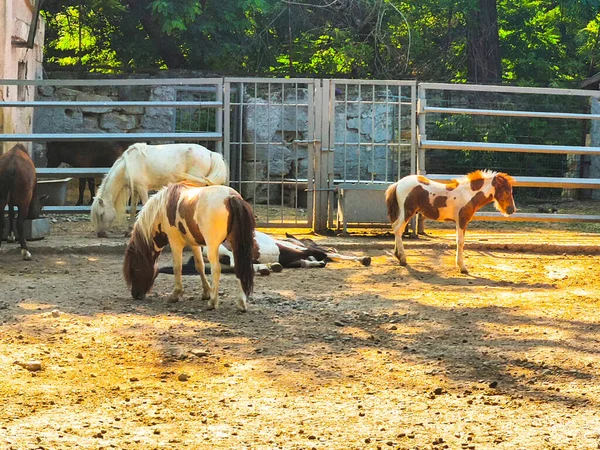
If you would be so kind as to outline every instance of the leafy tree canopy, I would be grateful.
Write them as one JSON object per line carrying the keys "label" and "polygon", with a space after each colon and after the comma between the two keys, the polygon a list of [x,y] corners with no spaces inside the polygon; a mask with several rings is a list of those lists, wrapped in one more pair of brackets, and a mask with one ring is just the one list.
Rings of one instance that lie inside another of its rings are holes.
{"label": "leafy tree canopy", "polygon": [[[498,41],[484,44],[498,47],[502,81],[526,85],[555,86],[573,85],[600,70],[600,0],[235,0],[229,1],[201,0],[44,0],[43,13],[47,23],[46,57],[48,66],[109,73],[145,71],[160,68],[202,70],[231,74],[381,78],[412,78],[437,81],[467,81],[474,58],[486,51],[481,42],[495,32]],[[484,22],[491,17],[492,25]]]}

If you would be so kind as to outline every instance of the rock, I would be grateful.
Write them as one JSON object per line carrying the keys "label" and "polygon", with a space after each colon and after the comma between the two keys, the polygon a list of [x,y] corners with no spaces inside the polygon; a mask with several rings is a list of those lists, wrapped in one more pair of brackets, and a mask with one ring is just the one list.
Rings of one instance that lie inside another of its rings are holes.
{"label": "rock", "polygon": [[189,352],[195,356],[200,357],[204,357],[208,356],[210,352],[209,351],[208,349],[193,349]]}
{"label": "rock", "polygon": [[29,371],[34,372],[42,370],[42,365],[40,361],[36,361],[35,360],[31,361],[25,362],[16,361],[13,363],[20,366],[24,368]]}
{"label": "rock", "polygon": [[80,110],[85,113],[107,113],[112,111],[113,107],[107,104],[113,101],[111,97],[91,93],[83,92],[79,92],[76,99],[78,101],[89,101],[105,103],[105,105],[95,107],[93,106],[89,106],[81,107]]}
{"label": "rock", "polygon": [[182,373],[177,377],[178,381],[184,382],[189,380],[190,378],[190,376],[188,374]]}
{"label": "rock", "polygon": [[444,393],[444,392],[443,388],[439,387],[438,387],[434,389],[433,393],[436,395],[440,395]]}
{"label": "rock", "polygon": [[55,318],[59,317],[60,315],[60,311],[57,309],[55,309],[51,311],[51,316]]}
{"label": "rock", "polygon": [[489,387],[492,388],[496,388],[498,386],[498,382],[496,381],[492,381],[494,382],[489,383]]}

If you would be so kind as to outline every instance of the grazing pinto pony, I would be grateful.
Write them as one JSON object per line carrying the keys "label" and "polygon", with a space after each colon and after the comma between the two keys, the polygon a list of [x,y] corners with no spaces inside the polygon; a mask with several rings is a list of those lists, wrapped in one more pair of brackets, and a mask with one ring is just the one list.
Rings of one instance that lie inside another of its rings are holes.
{"label": "grazing pinto pony", "polygon": [[[88,141],[86,142],[60,141],[52,141],[46,143],[46,148],[47,168],[59,167],[60,163],[65,163],[75,167],[89,168],[94,167],[111,167],[124,151],[128,147],[128,143],[122,142]],[[84,193],[87,180],[90,198],[89,204],[92,204],[95,193],[95,178],[79,178],[79,196],[76,205],[82,205],[84,201]]]}
{"label": "grazing pinto pony", "polygon": [[106,237],[106,232],[112,225],[115,219],[119,220],[124,217],[128,200],[131,195],[130,227],[134,223],[139,198],[144,205],[148,200],[148,191],[162,188],[168,184],[187,180],[200,185],[226,184],[228,180],[228,168],[222,156],[196,144],[180,144],[148,145],[144,143],[138,143],[131,146],[117,159],[104,179],[92,204],[91,221],[97,232],[99,237]]}
{"label": "grazing pinto pony", "polygon": [[410,175],[389,186],[386,192],[386,200],[388,215],[391,221],[395,237],[395,255],[404,267],[407,263],[402,240],[402,233],[409,220],[417,213],[421,213],[427,218],[439,221],[451,221],[456,223],[457,237],[457,243],[456,264],[460,269],[462,273],[468,273],[463,260],[464,237],[467,225],[477,210],[493,201],[496,209],[505,215],[509,215],[515,213],[515,208],[512,190],[514,179],[507,174],[489,171],[474,171],[463,178],[453,180],[447,184],[432,181],[421,175]]}
{"label": "grazing pinto pony", "polygon": [[[254,271],[263,275],[268,275],[271,271],[280,273],[283,268],[318,268],[325,267],[327,261],[346,260],[357,261],[366,266],[370,265],[371,257],[360,257],[340,254],[333,248],[319,245],[310,239],[297,239],[292,235],[286,233],[287,239],[276,239],[260,231],[255,231],[255,242],[253,254]],[[225,242],[219,247],[219,259],[221,266],[225,265],[227,270],[231,270],[234,266],[234,260],[229,243]],[[183,275],[189,275],[196,274],[196,262],[192,256],[183,267]],[[161,267],[158,272],[172,274],[173,267]]]}
{"label": "grazing pinto pony", "polygon": [[37,180],[36,169],[27,151],[24,146],[18,144],[0,157],[0,243],[4,230],[4,209],[8,203],[9,227],[9,235],[6,242],[15,242],[14,229],[14,206],[18,207],[18,215],[16,226],[21,249],[21,253],[24,260],[31,260],[32,256],[28,249],[24,234],[24,223],[27,218],[38,218],[42,207],[40,199],[36,192]]}
{"label": "grazing pinto pony", "polygon": [[[254,272],[252,265],[252,255],[254,240],[255,219],[251,208],[234,189],[226,186],[197,187],[184,183],[169,185],[150,198],[139,214],[126,250],[123,270],[124,276],[134,298],[141,299],[149,292],[158,273],[156,261],[163,248],[168,244],[171,248],[175,278],[175,286],[169,301],[178,301],[183,293],[181,273],[182,269],[182,252],[185,246],[190,246],[196,259],[196,267],[201,278],[203,289],[203,299],[209,299],[208,304],[209,309],[217,308],[219,303],[218,294],[221,269],[219,262],[219,246],[225,239],[230,243],[235,261],[235,274],[239,281],[240,295],[236,303],[241,311],[247,311],[247,296],[252,292]],[[204,271],[204,263],[201,255],[201,246],[207,246],[208,259],[211,263],[213,284],[211,288]]]}

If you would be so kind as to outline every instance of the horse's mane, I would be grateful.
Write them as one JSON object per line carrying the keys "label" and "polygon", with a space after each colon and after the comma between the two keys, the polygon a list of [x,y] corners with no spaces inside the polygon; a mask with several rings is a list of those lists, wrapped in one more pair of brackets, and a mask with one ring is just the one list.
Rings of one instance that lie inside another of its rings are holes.
{"label": "horse's mane", "polygon": [[452,179],[448,184],[455,187],[461,184],[469,183],[473,181],[482,180],[487,180],[492,179],[497,176],[507,181],[509,185],[513,186],[514,182],[514,178],[509,175],[505,173],[486,169],[484,170],[478,170],[471,172],[464,176],[460,178],[456,179]]}
{"label": "horse's mane", "polygon": [[152,238],[153,225],[160,216],[166,214],[166,206],[169,196],[169,188],[175,185],[169,185],[160,190],[148,200],[138,215],[134,227],[134,232],[138,232],[140,236],[148,243]]}
{"label": "horse's mane", "polygon": [[[133,189],[131,185],[131,178],[129,175],[127,162],[132,152],[138,152],[143,155],[146,153],[147,143],[135,143],[130,146],[124,151],[122,155],[117,158],[109,171],[104,177],[98,189],[96,197],[103,199],[107,189],[112,189],[112,202],[116,212],[116,217],[118,222],[122,222],[130,195]],[[122,168],[124,181],[119,185],[113,186],[117,181],[117,175]]]}

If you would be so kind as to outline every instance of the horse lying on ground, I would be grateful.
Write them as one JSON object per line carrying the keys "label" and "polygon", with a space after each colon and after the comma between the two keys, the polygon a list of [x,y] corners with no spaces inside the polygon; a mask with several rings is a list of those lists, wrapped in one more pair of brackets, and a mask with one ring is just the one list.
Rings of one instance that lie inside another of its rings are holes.
{"label": "horse lying on ground", "polygon": [[[46,143],[46,149],[47,167],[51,168],[58,167],[61,163],[65,163],[75,167],[87,168],[96,167],[111,167],[114,163],[122,154],[129,144],[124,142],[87,141],[83,142],[65,141],[54,141]],[[82,205],[84,201],[84,195],[86,180],[90,193],[90,199],[89,204],[92,204],[95,193],[95,178],[79,178],[79,196],[76,205]]]}
{"label": "horse lying on ground", "polygon": [[[298,239],[291,235],[286,233],[287,239],[275,239],[261,231],[256,231],[253,257],[254,271],[263,275],[268,275],[271,271],[279,272],[284,268],[308,268],[325,267],[327,261],[349,260],[358,261],[365,266],[369,266],[371,262],[371,257],[359,257],[339,254],[334,248],[319,245],[310,239]],[[219,260],[222,266],[226,266],[224,270],[232,270],[234,266],[233,261],[234,260],[229,244],[225,242],[219,247]],[[197,274],[194,257],[191,257],[183,267],[183,275]],[[173,267],[164,267],[159,269],[160,273],[173,273]]]}
{"label": "horse lying on ground", "polygon": [[[252,254],[254,243],[255,219],[251,208],[234,189],[226,186],[198,187],[183,183],[169,185],[150,198],[139,214],[132,231],[132,235],[126,250],[123,271],[126,282],[131,289],[132,296],[137,299],[142,299],[150,290],[158,273],[156,261],[164,247],[169,244],[171,248],[175,278],[175,286],[169,301],[178,301],[183,294],[181,273],[182,269],[182,252],[185,246],[190,246],[196,259],[196,267],[201,278],[203,290],[203,299],[209,299],[208,304],[209,309],[217,308],[219,303],[218,294],[221,269],[219,261],[219,246],[226,239],[232,249],[232,253],[235,260],[235,274],[239,281],[240,295],[236,303],[241,311],[247,311],[247,296],[252,292],[254,272],[252,265]],[[201,247],[207,246],[208,259],[211,265],[213,282],[211,287],[205,274]]]}
{"label": "horse lying on ground", "polygon": [[407,263],[402,240],[402,233],[407,223],[415,214],[420,213],[430,219],[441,221],[451,221],[456,223],[457,239],[456,265],[460,268],[461,272],[467,275],[468,271],[464,264],[463,257],[464,238],[467,225],[477,210],[493,201],[497,210],[507,216],[516,212],[512,190],[514,179],[506,174],[486,170],[473,172],[462,178],[453,180],[447,184],[435,182],[420,175],[412,175],[405,177],[388,187],[386,191],[386,200],[388,215],[391,221],[395,239],[395,247],[394,254],[404,267]]}
{"label": "horse lying on ground", "polygon": [[148,191],[162,188],[168,184],[187,180],[198,185],[226,184],[228,180],[228,168],[222,156],[196,144],[180,144],[148,145],[144,143],[138,143],[131,146],[117,159],[104,179],[92,204],[90,220],[100,237],[106,237],[106,232],[112,225],[115,219],[119,220],[124,217],[128,200],[131,194],[130,227],[135,219],[138,200],[145,204],[148,200]]}
{"label": "horse lying on ground", "polygon": [[35,167],[27,151],[24,146],[17,144],[11,150],[0,156],[0,241],[4,231],[4,209],[8,203],[9,231],[7,242],[15,242],[14,225],[14,206],[18,207],[18,217],[16,221],[16,227],[22,254],[23,260],[31,260],[32,256],[28,249],[24,234],[24,223],[26,219],[33,219],[39,217],[42,207],[41,199],[37,194],[37,177]]}

